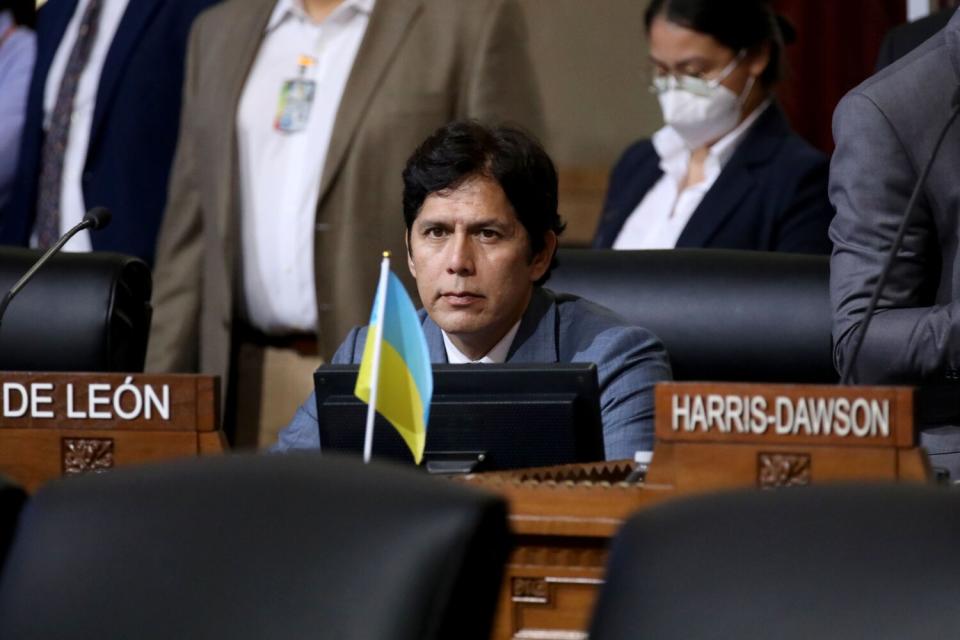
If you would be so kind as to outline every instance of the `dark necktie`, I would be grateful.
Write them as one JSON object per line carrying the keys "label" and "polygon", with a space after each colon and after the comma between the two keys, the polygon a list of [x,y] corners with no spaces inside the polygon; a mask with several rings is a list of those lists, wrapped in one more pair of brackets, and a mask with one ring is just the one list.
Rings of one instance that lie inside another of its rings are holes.
{"label": "dark necktie", "polygon": [[80,77],[88,61],[96,36],[102,0],[90,0],[82,17],[76,40],[70,52],[60,84],[49,126],[44,139],[42,150],[35,229],[39,248],[46,249],[55,243],[60,234],[60,198],[65,154],[69,135],[74,103]]}

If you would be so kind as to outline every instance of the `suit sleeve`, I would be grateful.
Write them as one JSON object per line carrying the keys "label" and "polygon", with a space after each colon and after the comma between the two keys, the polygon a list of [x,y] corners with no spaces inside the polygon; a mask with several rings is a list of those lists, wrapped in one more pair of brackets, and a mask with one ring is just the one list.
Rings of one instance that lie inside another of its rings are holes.
{"label": "suit sleeve", "polygon": [[201,29],[203,17],[194,22],[189,41],[180,132],[169,184],[168,199],[158,240],[154,282],[155,286],[152,298],[154,310],[146,361],[146,370],[150,372],[197,372],[199,365],[200,304],[203,264],[203,223],[198,191],[196,183],[193,127],[194,101],[200,80],[196,68],[202,41]]}
{"label": "suit sleeve", "polygon": [[[320,449],[319,428],[315,392],[311,392],[307,399],[301,404],[292,420],[281,432],[277,443],[271,448],[271,452],[286,452],[301,449]],[[351,364],[359,362],[364,343],[361,339],[365,334],[365,329],[356,326],[350,332],[333,357],[332,364]]]}
{"label": "suit sleeve", "polygon": [[[830,196],[837,212],[829,232],[834,245],[831,263],[831,298],[834,311],[833,328],[835,365],[842,371],[851,352],[873,289],[894,238],[918,174],[916,160],[878,106],[865,95],[851,94],[839,104],[834,120],[834,134],[837,144],[831,167]],[[856,382],[881,383],[914,380],[960,364],[960,323],[956,303],[930,306],[930,287],[939,269],[936,231],[927,201],[921,197],[914,219],[905,236],[905,242],[896,259],[852,375]]]}
{"label": "suit sleeve", "polygon": [[599,334],[590,349],[595,355],[584,359],[597,363],[601,395],[600,400],[604,434],[605,455],[608,460],[633,459],[635,451],[652,451],[654,443],[654,387],[657,382],[672,380],[672,375],[668,358],[662,343],[648,331],[633,327],[614,327]]}
{"label": "suit sleeve", "polygon": [[465,109],[460,110],[460,116],[493,123],[507,123],[519,125],[542,139],[545,133],[541,102],[535,74],[528,47],[528,36],[523,12],[516,0],[494,0],[483,15],[485,19],[478,42],[465,76]]}

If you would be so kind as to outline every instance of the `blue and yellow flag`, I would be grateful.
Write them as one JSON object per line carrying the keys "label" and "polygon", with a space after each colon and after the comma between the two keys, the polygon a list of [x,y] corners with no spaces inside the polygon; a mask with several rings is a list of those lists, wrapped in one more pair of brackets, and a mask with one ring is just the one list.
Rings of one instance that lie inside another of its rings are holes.
{"label": "blue and yellow flag", "polygon": [[[421,323],[413,304],[399,279],[390,271],[385,257],[383,275],[380,281],[369,323],[363,355],[354,394],[369,405],[373,394],[376,410],[397,429],[410,449],[417,464],[421,462],[425,448],[426,434],[433,383],[429,354]],[[376,355],[378,335],[382,335],[378,359]],[[379,360],[379,376],[375,374],[375,360]],[[375,378],[380,381],[376,391],[372,393]]]}

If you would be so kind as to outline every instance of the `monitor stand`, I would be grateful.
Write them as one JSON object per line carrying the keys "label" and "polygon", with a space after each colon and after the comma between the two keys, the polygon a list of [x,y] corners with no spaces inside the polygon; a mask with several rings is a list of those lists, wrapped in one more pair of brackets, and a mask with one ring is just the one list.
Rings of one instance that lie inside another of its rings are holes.
{"label": "monitor stand", "polygon": [[474,473],[481,471],[483,463],[486,459],[486,451],[426,451],[424,455],[426,471],[432,475],[462,475]]}

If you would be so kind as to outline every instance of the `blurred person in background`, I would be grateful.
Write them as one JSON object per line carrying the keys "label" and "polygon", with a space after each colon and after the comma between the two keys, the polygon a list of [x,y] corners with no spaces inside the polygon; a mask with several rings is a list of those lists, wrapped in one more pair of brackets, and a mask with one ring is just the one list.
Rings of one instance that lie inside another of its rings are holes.
{"label": "blurred person in background", "polygon": [[152,264],[179,124],[185,51],[189,30],[197,14],[217,0],[48,0],[37,12],[37,58],[28,93],[16,178],[10,200],[0,215],[0,243],[46,249],[95,206],[105,206],[113,212],[111,225],[92,234],[87,231],[77,234],[65,248],[71,251],[105,250],[134,255]]}
{"label": "blurred person in background", "polygon": [[885,36],[878,54],[875,71],[879,71],[900,59],[915,49],[945,27],[956,10],[955,7],[948,7],[923,18],[894,27]]}
{"label": "blurred person in background", "polygon": [[595,248],[640,249],[699,247],[828,254],[831,246],[826,232],[834,212],[827,198],[828,159],[792,131],[773,93],[784,72],[784,48],[796,35],[791,25],[762,0],[653,0],[645,12],[645,22],[653,71],[653,91],[657,94],[666,124],[649,139],[637,142],[628,148],[613,169],[604,208],[593,242]]}
{"label": "blurred person in background", "polygon": [[0,0],[0,211],[9,199],[13,180],[16,173],[20,139],[25,117],[27,94],[36,54],[36,40],[32,28],[35,18],[34,0]]}

